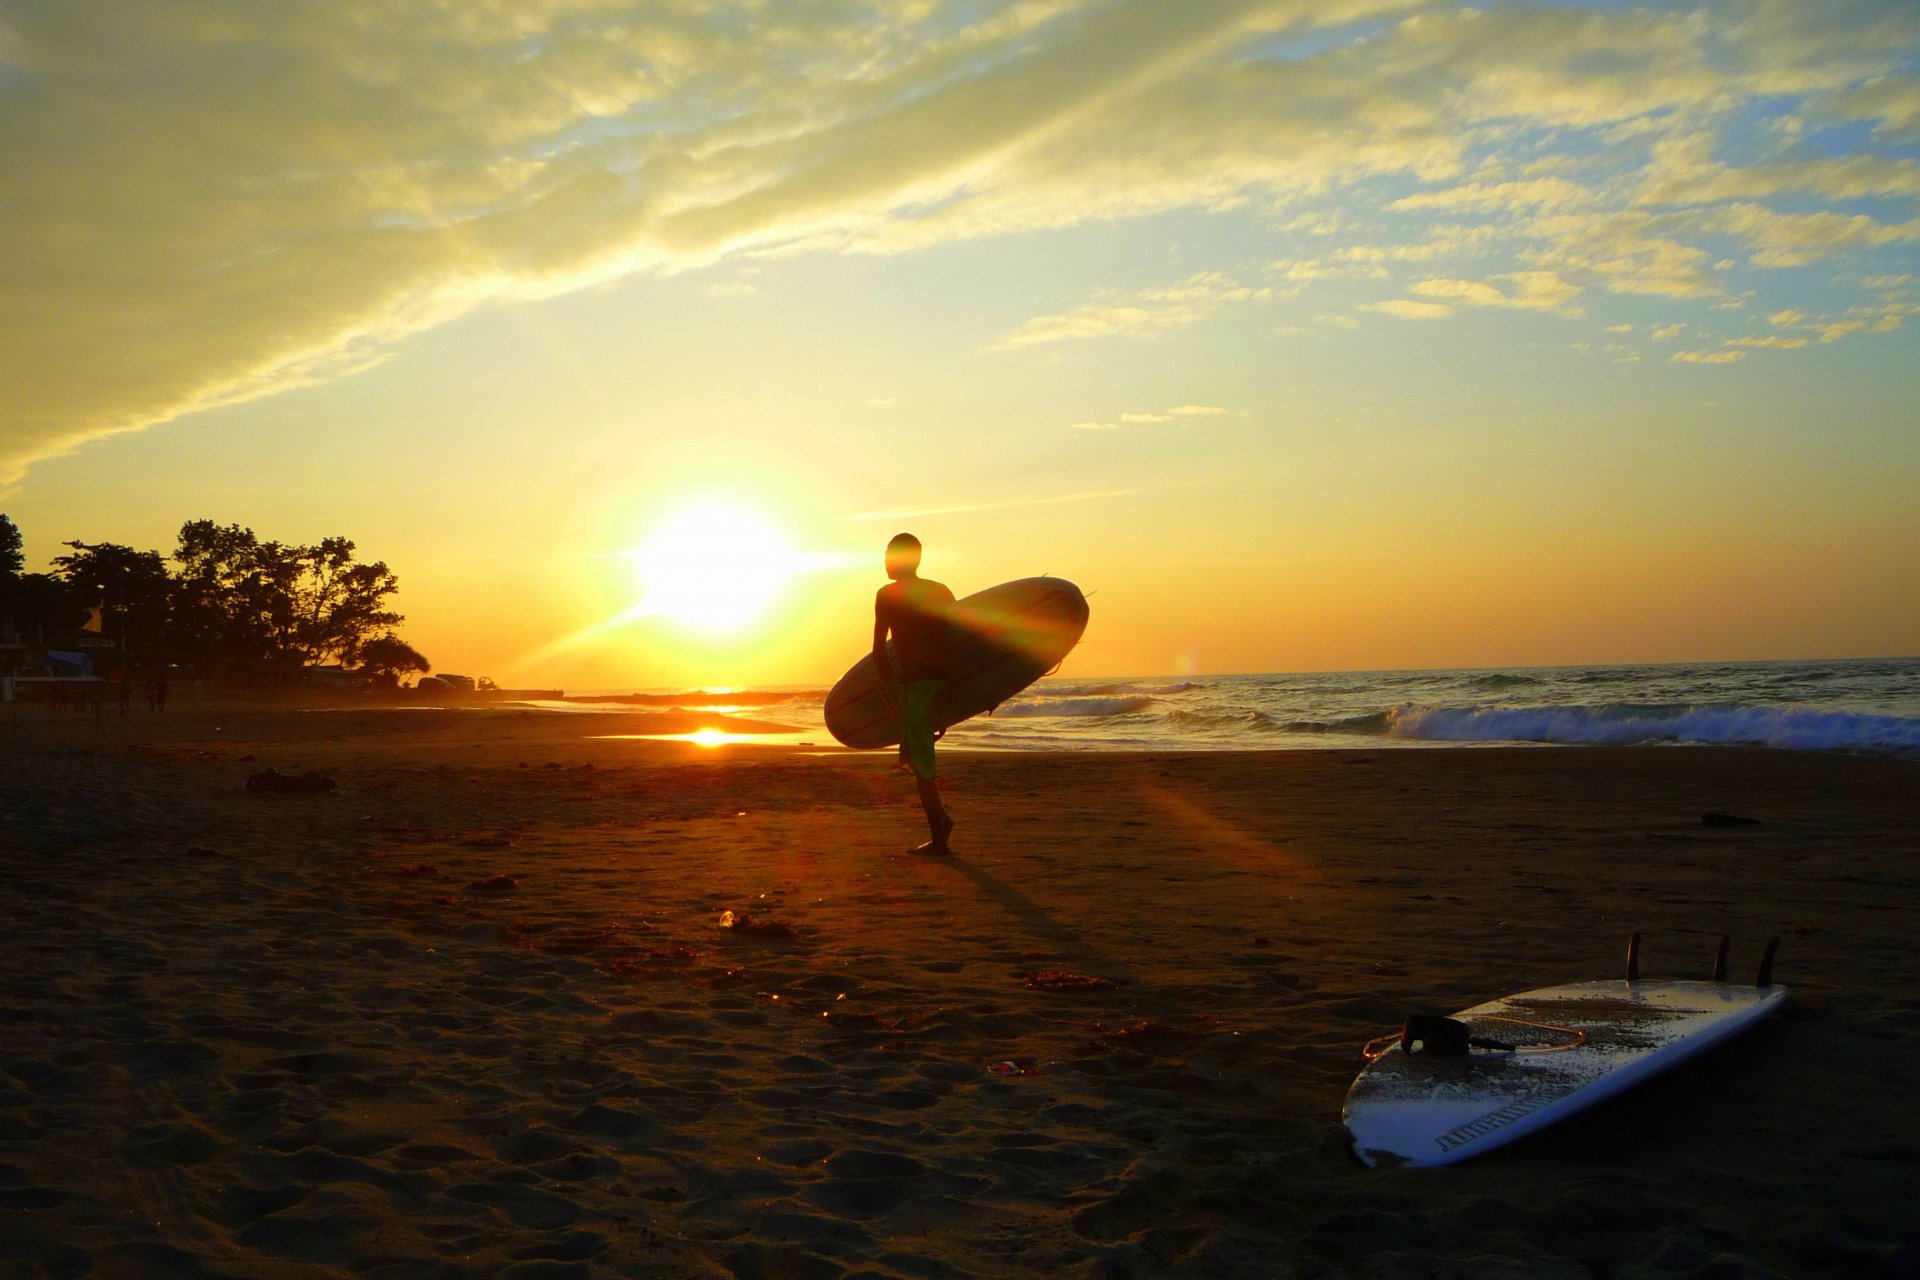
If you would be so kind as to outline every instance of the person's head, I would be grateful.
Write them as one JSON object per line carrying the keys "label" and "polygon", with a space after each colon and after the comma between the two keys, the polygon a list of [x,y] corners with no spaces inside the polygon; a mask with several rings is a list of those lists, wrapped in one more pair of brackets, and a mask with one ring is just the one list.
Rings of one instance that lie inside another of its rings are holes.
{"label": "person's head", "polygon": [[920,563],[922,550],[920,541],[912,534],[903,532],[894,536],[887,545],[885,561],[887,577],[894,580],[914,575]]}

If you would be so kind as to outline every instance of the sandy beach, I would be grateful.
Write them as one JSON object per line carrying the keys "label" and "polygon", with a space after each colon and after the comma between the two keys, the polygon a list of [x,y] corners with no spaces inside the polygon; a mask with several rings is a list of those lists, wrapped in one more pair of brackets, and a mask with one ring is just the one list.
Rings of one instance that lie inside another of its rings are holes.
{"label": "sandy beach", "polygon": [[[490,711],[322,712],[191,705],[162,714],[1,717],[0,1248],[12,1276],[736,1277],[1904,1277],[1920,1275],[1920,990],[1913,985],[1920,878],[1920,765],[1887,759],[1744,749],[1422,749],[1196,755],[946,754],[957,859],[909,856],[922,831],[910,784],[882,755],[619,739],[617,718]],[[1636,929],[1649,975],[1703,976],[1724,931],[1739,975],[1777,933],[1790,1012],[1742,1042],[1541,1136],[1450,1171],[1367,1171],[1348,1154],[1338,1112],[1366,1039],[1398,1025],[1409,1005],[1451,1009],[1532,985],[1613,976]],[[249,794],[246,777],[265,768],[333,777],[329,794]],[[1710,810],[1758,818],[1753,826],[1704,826]]]}

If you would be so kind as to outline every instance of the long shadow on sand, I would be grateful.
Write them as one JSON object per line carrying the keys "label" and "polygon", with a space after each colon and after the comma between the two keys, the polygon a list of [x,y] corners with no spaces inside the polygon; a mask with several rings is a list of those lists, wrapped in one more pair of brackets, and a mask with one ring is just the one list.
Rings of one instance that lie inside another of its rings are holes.
{"label": "long shadow on sand", "polygon": [[1060,951],[1062,958],[1087,971],[1131,987],[1139,986],[1136,977],[1127,964],[1088,944],[1084,936],[1011,885],[963,857],[927,858],[927,864],[945,868],[971,882],[984,897],[996,903],[1031,934]]}

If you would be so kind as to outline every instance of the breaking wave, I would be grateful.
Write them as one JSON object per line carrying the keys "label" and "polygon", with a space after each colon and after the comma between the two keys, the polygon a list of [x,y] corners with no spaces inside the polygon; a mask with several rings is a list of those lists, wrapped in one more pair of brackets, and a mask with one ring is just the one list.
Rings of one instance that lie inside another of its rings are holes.
{"label": "breaking wave", "polygon": [[1301,719],[1288,722],[1282,727],[1288,732],[1312,734],[1347,734],[1360,735],[1383,734],[1389,731],[1391,713],[1382,711],[1325,719]]}
{"label": "breaking wave", "polygon": [[1644,705],[1586,705],[1482,708],[1402,706],[1387,714],[1385,730],[1389,736],[1414,740],[1477,742],[1511,741],[1568,744],[1627,745],[1662,742],[1761,746],[1786,749],[1847,751],[1905,755],[1920,754],[1920,718],[1782,707],[1707,707]]}

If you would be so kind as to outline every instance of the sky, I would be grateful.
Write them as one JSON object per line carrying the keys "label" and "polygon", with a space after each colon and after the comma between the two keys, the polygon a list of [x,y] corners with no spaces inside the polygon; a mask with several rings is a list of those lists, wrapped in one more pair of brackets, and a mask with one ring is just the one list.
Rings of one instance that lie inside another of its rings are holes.
{"label": "sky", "polygon": [[[1093,621],[1068,673],[1110,675],[1870,656],[1920,652],[1920,11],[1910,0],[1439,4],[1359,0],[453,0],[411,6],[365,0],[0,0],[0,497],[37,568],[75,538],[168,550],[187,519],[242,524],[281,542],[344,534],[400,575],[404,636],[444,670],[569,689],[830,681],[864,651],[886,538],[908,528],[927,544],[924,571],[962,593],[1049,572],[1090,592]],[[717,610],[702,584],[724,581],[753,607]]]}

